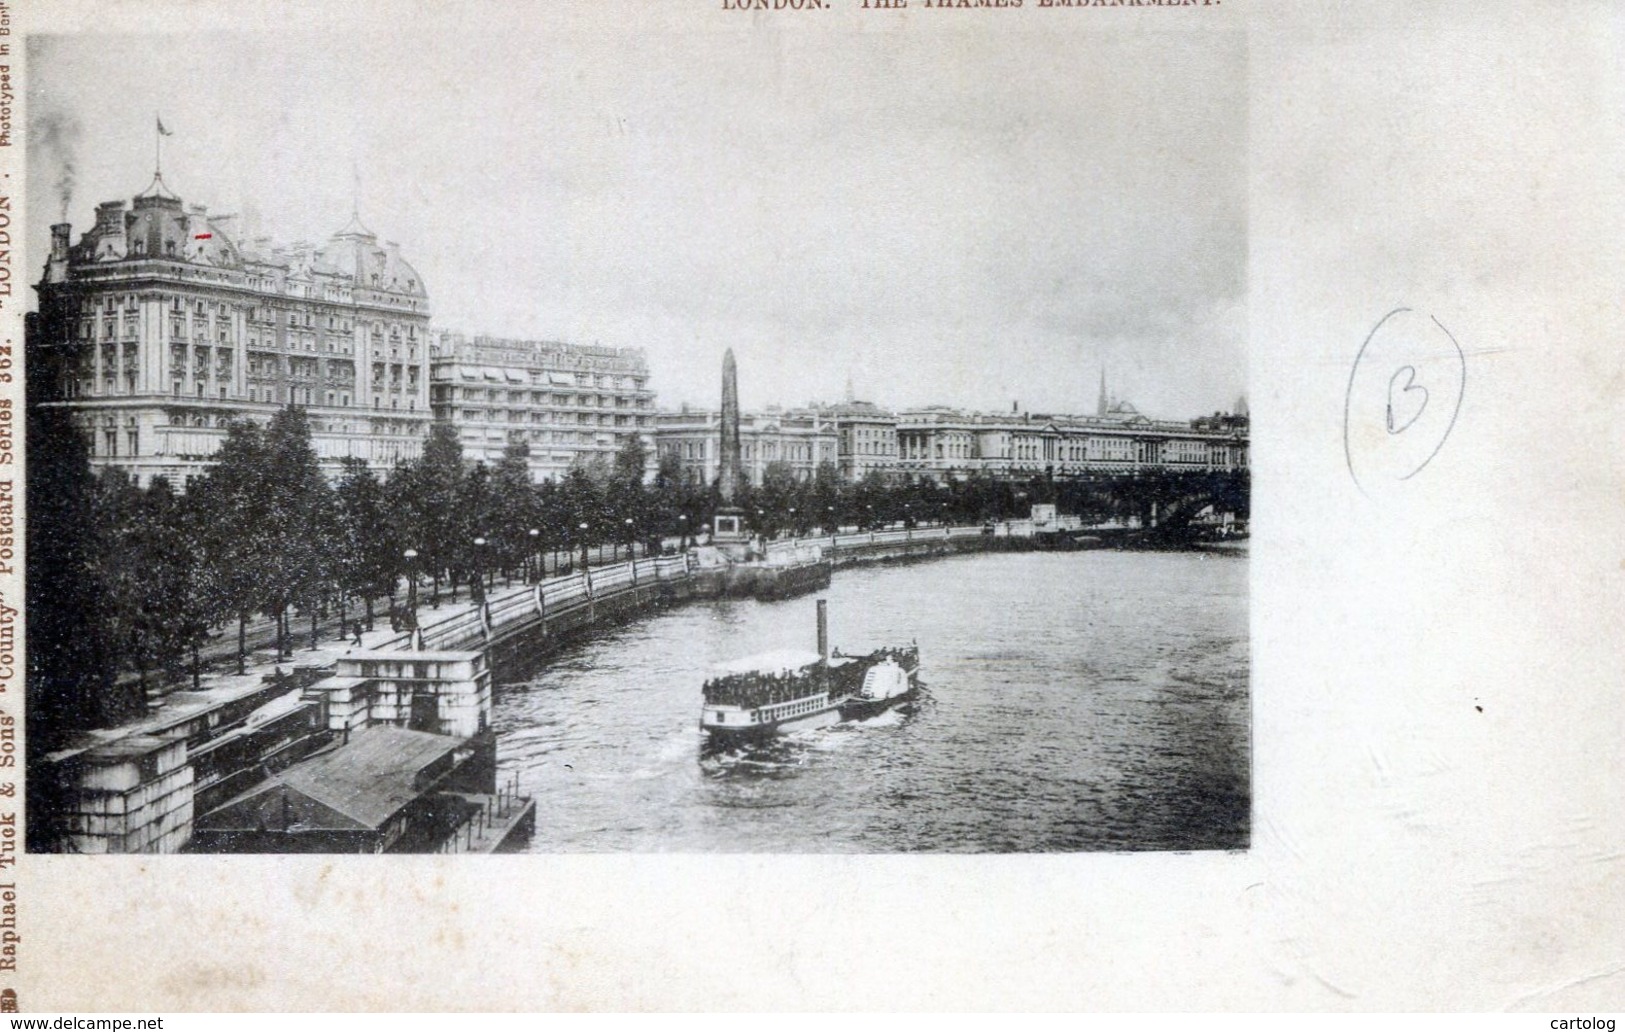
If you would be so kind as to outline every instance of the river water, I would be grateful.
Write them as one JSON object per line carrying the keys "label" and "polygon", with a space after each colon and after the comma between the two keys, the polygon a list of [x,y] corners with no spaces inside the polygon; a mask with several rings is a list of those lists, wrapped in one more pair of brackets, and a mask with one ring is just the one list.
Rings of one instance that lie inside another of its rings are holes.
{"label": "river water", "polygon": [[1244,848],[1249,837],[1249,721],[1246,552],[1089,552],[973,554],[915,564],[837,571],[828,591],[832,645],[852,653],[918,638],[925,691],[915,711],[800,733],[764,753],[701,759],[700,686],[713,664],[773,648],[815,648],[815,596],[780,602],[724,601],[691,604],[639,620],[557,653],[527,681],[499,686],[495,717],[503,777],[515,772],[539,808],[531,851],[977,852]]}

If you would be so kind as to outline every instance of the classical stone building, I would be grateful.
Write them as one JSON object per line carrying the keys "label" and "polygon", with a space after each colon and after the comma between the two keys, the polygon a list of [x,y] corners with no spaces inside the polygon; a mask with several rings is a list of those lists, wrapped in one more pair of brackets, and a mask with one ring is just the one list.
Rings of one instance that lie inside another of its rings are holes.
{"label": "classical stone building", "polygon": [[44,403],[66,405],[89,436],[93,468],[125,467],[142,486],[161,475],[178,488],[207,468],[233,420],[267,421],[279,408],[292,404],[307,408],[317,455],[331,473],[347,457],[359,457],[380,470],[420,453],[429,423],[429,301],[423,281],[393,243],[381,241],[355,218],[323,245],[274,246],[268,239],[239,240],[232,216],[211,216],[203,205],[186,205],[158,177],[129,204],[115,200],[98,205],[95,223],[73,244],[71,224],[54,224],[30,355],[41,364],[29,386]]}
{"label": "classical stone building", "polygon": [[435,417],[456,426],[466,459],[495,464],[511,443],[527,444],[533,481],[562,476],[575,464],[599,458],[609,461],[630,437],[639,437],[651,448],[654,428],[653,392],[649,387],[649,371],[643,349],[505,339],[436,331],[432,348],[431,401]]}
{"label": "classical stone building", "polygon": [[1116,402],[1094,416],[1023,413],[993,414],[966,412],[948,408],[931,408],[900,412],[897,418],[898,472],[940,480],[977,473],[1001,476],[1051,475],[1061,477],[1101,473],[1133,473],[1145,471],[1207,471],[1245,468],[1249,461],[1247,416],[1219,415],[1184,422],[1149,419],[1125,402]]}
{"label": "classical stone building", "polygon": [[856,481],[873,472],[887,474],[896,473],[899,451],[896,415],[870,402],[849,399],[839,404],[820,407],[818,413],[835,428],[838,438],[838,468],[844,479]]}
{"label": "classical stone building", "polygon": [[[751,484],[760,485],[767,466],[778,461],[785,464],[797,479],[810,480],[821,463],[837,466],[838,440],[835,424],[811,409],[780,410],[772,407],[762,412],[742,414],[740,421],[741,474]],[[661,413],[656,416],[655,443],[660,457],[675,456],[683,472],[706,486],[714,482],[719,474],[721,454],[721,414],[715,410],[686,409]]]}

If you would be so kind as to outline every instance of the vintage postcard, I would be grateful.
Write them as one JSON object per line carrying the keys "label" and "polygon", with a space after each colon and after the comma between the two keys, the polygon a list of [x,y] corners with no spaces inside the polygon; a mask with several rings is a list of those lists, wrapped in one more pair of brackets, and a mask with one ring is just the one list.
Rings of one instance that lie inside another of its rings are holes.
{"label": "vintage postcard", "polygon": [[76,2],[0,7],[0,227],[6,234],[0,520],[0,984],[18,1010],[1603,1009],[1625,989],[1620,972],[1617,391],[1609,269],[1619,269],[1619,18],[1603,8],[1545,9],[1534,23],[1378,6],[1356,12],[1198,0],[676,0],[655,4],[261,6]]}

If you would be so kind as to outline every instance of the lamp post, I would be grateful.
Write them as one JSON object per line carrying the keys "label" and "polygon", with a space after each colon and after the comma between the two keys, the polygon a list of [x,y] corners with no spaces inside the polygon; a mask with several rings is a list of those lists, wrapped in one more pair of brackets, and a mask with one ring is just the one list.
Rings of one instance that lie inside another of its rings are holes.
{"label": "lamp post", "polygon": [[589,566],[588,540],[587,533],[590,526],[585,522],[581,522],[578,528],[581,534],[581,541],[583,573],[585,574]]}
{"label": "lamp post", "polygon": [[826,522],[832,537],[837,533],[838,529],[833,506],[826,506]]}
{"label": "lamp post", "polygon": [[686,514],[679,514],[678,518],[679,524],[679,551],[683,551],[687,549],[688,522],[688,518]]}
{"label": "lamp post", "polygon": [[789,523],[789,527],[792,537],[798,536],[798,529],[796,523],[796,507],[793,506],[788,509]]}
{"label": "lamp post", "polygon": [[637,574],[635,544],[635,526],[632,518],[628,517],[624,520],[628,541],[629,563],[631,570],[631,576],[633,587],[637,585]]}
{"label": "lamp post", "polygon": [[531,571],[531,582],[535,583],[543,579],[541,575],[544,571],[539,568],[544,564],[538,549],[540,532],[538,528],[531,528],[528,532],[530,540],[530,548],[527,558],[527,566]]}
{"label": "lamp post", "polygon": [[417,620],[417,583],[416,560],[419,554],[415,549],[409,548],[404,551],[403,556],[407,562],[407,573],[409,585],[409,591],[408,610],[415,629]]}
{"label": "lamp post", "polygon": [[485,597],[485,583],[484,576],[486,539],[482,536],[477,536],[472,540],[475,547],[475,576],[471,584],[471,592],[477,596],[473,600],[477,606],[484,603]]}

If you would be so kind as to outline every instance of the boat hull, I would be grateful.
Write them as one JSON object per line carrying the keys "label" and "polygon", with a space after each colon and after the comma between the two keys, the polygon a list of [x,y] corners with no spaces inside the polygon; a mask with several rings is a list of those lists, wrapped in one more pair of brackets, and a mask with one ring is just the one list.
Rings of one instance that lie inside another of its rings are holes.
{"label": "boat hull", "polygon": [[776,721],[761,722],[733,727],[701,723],[706,734],[708,748],[718,750],[765,742],[779,736],[831,726],[842,721],[841,705],[832,703],[826,708]]}

